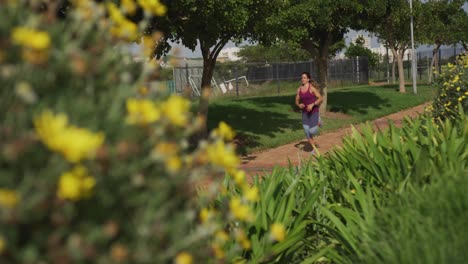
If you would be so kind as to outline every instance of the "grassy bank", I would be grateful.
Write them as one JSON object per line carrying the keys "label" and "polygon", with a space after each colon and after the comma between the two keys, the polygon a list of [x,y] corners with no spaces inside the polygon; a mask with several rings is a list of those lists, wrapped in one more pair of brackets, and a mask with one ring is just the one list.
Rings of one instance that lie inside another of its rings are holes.
{"label": "grassy bank", "polygon": [[[275,147],[295,141],[303,138],[304,136],[300,120],[301,115],[294,103],[294,91],[285,94],[266,96],[258,96],[246,98],[221,98],[213,100],[209,109],[208,125],[210,129],[214,127],[221,121],[225,121],[236,130],[241,143],[239,151],[243,154]],[[338,129],[349,125],[371,120],[421,104],[433,98],[433,91],[431,86],[418,86],[418,96],[411,93],[400,94],[397,90],[397,86],[363,86],[336,88],[330,91],[328,95],[328,111],[334,113],[328,117],[323,117],[324,125],[321,129],[321,133]]]}

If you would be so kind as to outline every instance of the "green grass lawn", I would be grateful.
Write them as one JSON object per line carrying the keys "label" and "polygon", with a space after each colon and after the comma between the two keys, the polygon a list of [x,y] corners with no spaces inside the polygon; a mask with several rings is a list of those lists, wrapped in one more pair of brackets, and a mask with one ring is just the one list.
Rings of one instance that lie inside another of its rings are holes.
{"label": "green grass lawn", "polygon": [[[220,121],[224,121],[235,129],[240,140],[239,153],[244,154],[275,147],[305,138],[301,123],[301,115],[294,103],[295,93],[290,91],[284,94],[243,98],[218,98],[212,101],[209,108],[208,121],[209,129],[215,128]],[[428,101],[433,98],[433,90],[430,86],[424,85],[418,86],[418,95],[411,94],[411,87],[407,86],[408,93],[400,94],[396,85],[390,86],[365,86],[347,87],[331,89],[328,94],[328,111],[346,114],[348,118],[329,118],[323,117],[322,133],[365,121],[375,119]]]}

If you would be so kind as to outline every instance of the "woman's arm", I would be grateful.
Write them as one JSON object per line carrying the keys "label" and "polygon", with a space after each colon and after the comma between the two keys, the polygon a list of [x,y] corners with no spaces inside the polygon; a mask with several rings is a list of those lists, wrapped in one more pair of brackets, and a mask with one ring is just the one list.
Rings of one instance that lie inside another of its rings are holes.
{"label": "woman's arm", "polygon": [[317,97],[317,100],[313,103],[309,105],[307,105],[307,111],[312,111],[313,107],[315,106],[319,106],[323,101],[323,99],[321,95],[317,90],[315,87],[311,86],[309,91]]}
{"label": "woman's arm", "polygon": [[295,104],[301,109],[305,108],[304,107],[304,104],[300,103],[300,98],[299,94],[300,88],[298,88],[298,89],[295,100]]}
{"label": "woman's arm", "polygon": [[316,102],[313,104],[318,105],[319,105],[323,102],[323,98],[316,88],[312,86],[311,87],[311,91],[317,98]]}

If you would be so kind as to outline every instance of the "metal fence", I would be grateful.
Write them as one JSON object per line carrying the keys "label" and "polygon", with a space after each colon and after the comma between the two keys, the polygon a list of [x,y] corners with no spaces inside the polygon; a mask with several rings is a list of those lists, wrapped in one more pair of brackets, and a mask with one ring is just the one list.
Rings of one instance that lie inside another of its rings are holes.
{"label": "metal fence", "polygon": [[[237,85],[247,86],[250,84],[255,84],[260,85],[264,83],[278,82],[277,83],[288,81],[300,81],[300,76],[302,72],[310,72],[313,79],[317,80],[318,69],[316,64],[312,61],[304,61],[302,62],[259,63],[217,63],[215,67],[211,84],[214,91],[219,94],[225,94],[235,89]],[[333,60],[329,62],[328,73],[329,83],[333,85],[364,84],[368,84],[369,78],[368,59],[364,57],[351,59]],[[188,89],[193,96],[200,96],[201,90],[202,66],[190,66],[187,64],[182,67],[175,67],[173,72],[174,88],[175,92],[182,93]]]}
{"label": "metal fence", "polygon": [[[433,54],[432,50],[424,51],[416,52],[417,70],[417,77],[418,81],[424,82],[429,80],[429,75],[434,73],[430,68],[431,62],[434,55]],[[368,67],[370,68],[369,75],[370,80],[377,81],[381,81],[392,82],[392,62],[388,61],[384,58],[379,64],[373,67]],[[442,66],[448,63],[454,63],[458,55],[464,52],[464,49],[460,47],[455,47],[451,48],[447,48],[439,49],[437,56],[439,56],[438,71],[440,71]],[[411,53],[404,58],[403,66],[404,66],[405,79],[412,80],[411,69]],[[395,64],[395,79],[398,80],[398,69]]]}

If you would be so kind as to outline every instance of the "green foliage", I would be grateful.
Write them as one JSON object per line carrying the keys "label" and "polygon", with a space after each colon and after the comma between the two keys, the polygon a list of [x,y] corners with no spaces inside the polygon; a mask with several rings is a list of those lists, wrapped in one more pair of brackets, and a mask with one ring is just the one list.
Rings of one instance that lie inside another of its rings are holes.
{"label": "green foliage", "polygon": [[[346,138],[342,147],[324,156],[320,155],[314,160],[299,167],[278,168],[261,180],[253,178],[253,187],[259,190],[259,198],[252,208],[255,213],[255,221],[244,225],[251,247],[245,249],[242,258],[248,262],[289,263],[314,263],[318,262],[351,263],[376,263],[389,261],[401,263],[437,263],[465,259],[464,249],[468,242],[463,228],[467,204],[464,189],[468,164],[468,144],[467,115],[456,123],[436,123],[429,115],[415,120],[406,119],[401,129],[391,125],[387,131],[376,132],[368,125]],[[285,230],[284,239],[272,245],[268,244],[274,236],[269,226],[279,222]],[[232,183],[226,184],[230,196],[236,197],[242,189]],[[439,245],[439,250],[432,250]]]}
{"label": "green foliage", "polygon": [[[167,1],[169,11],[167,16],[161,19],[155,20],[156,25],[152,25],[151,31],[161,30],[165,35],[162,42],[160,52],[167,52],[168,41],[180,43],[192,50],[193,50],[199,45],[203,60],[203,72],[201,82],[202,93],[205,95],[210,93],[212,79],[217,57],[227,42],[231,40],[238,41],[248,38],[255,40],[260,34],[267,34],[263,26],[267,17],[272,13],[279,9],[283,1],[279,0],[261,1],[263,0],[228,0],[224,1],[212,0],[176,0],[172,1]],[[208,114],[209,96],[200,96],[198,112],[204,115],[206,120]],[[202,134],[200,137],[206,136],[206,122]]]}
{"label": "green foliage", "polygon": [[462,30],[457,23],[466,14],[462,7],[465,1],[428,1],[423,4],[421,11],[421,23],[418,30],[423,32],[422,37],[422,42],[427,44],[446,45],[457,43],[459,37],[457,36]]}
{"label": "green foliage", "polygon": [[369,66],[374,67],[379,63],[379,56],[378,54],[373,52],[369,49],[358,43],[357,44],[351,43],[350,42],[350,46],[346,49],[345,53],[346,57],[350,58],[358,56],[366,57],[368,58]]}
{"label": "green foliage", "polygon": [[459,104],[465,111],[468,110],[468,55],[463,54],[458,57],[455,65],[449,63],[448,65],[443,67],[442,73],[433,85],[438,89],[433,103],[428,108],[428,112],[429,110],[436,119],[456,118],[459,114]]}
{"label": "green foliage", "polygon": [[468,13],[463,10],[459,10],[454,20],[454,27],[456,31],[455,34],[455,40],[462,44],[463,48],[468,51]]}
{"label": "green foliage", "polygon": [[457,168],[449,168],[433,176],[434,182],[424,187],[413,186],[411,190],[398,198],[392,199],[388,206],[379,211],[374,224],[369,229],[369,240],[366,244],[367,249],[363,258],[363,263],[380,263],[384,262],[395,263],[462,263],[467,259],[468,235],[465,223],[467,218],[468,200],[466,189],[468,185],[468,173]]}
{"label": "green foliage", "polygon": [[[128,28],[139,28],[132,24],[118,25],[107,16],[105,7],[90,1],[78,1],[82,5],[69,12],[66,19],[59,20],[51,13],[35,13],[30,7],[18,2],[11,4],[0,3],[0,43],[2,47],[0,59],[1,86],[0,97],[0,263],[164,263],[192,259],[192,263],[205,263],[209,260],[216,261],[212,245],[214,234],[233,222],[241,222],[228,211],[219,211],[211,218],[199,213],[204,208],[210,207],[219,191],[219,176],[228,171],[233,174],[239,161],[231,143],[223,141],[232,139],[233,133],[224,123],[197,146],[190,145],[189,140],[201,126],[201,119],[190,114],[188,100],[176,95],[166,98],[155,98],[144,85],[157,69],[155,61],[135,63],[123,47],[129,44],[112,32],[126,33]],[[238,245],[230,252],[218,258],[219,262],[231,262],[241,250]],[[242,201],[243,206],[248,207],[249,203]]]}
{"label": "green foliage", "polygon": [[[387,132],[373,133],[369,126],[360,132],[354,131],[353,135],[345,140],[342,149],[332,152],[328,158],[319,158],[317,170],[328,176],[330,196],[330,204],[322,208],[328,219],[325,223],[332,237],[338,241],[338,246],[326,256],[340,263],[375,263],[390,259],[400,263],[437,263],[441,260],[459,259],[464,255],[460,249],[467,243],[466,238],[450,229],[444,230],[446,223],[459,223],[457,219],[465,213],[462,205],[448,206],[454,200],[448,199],[453,195],[463,195],[452,183],[452,175],[465,176],[468,163],[467,117],[465,116],[457,123],[447,122],[440,124],[433,121],[431,117],[421,118],[412,121],[407,119],[400,130],[392,125]],[[444,204],[449,208],[450,218],[443,222],[438,221],[442,216],[432,203],[435,199],[437,204]],[[431,245],[437,245],[429,241],[436,232],[438,243],[444,244],[443,249],[448,251],[433,252],[429,254],[420,250],[431,250]],[[445,195],[431,199],[431,194],[425,194],[427,188]],[[419,256],[425,254],[425,261],[416,261]],[[457,250],[450,249],[453,245]],[[421,222],[429,224],[423,226]]]}
{"label": "green foliage", "polygon": [[295,44],[293,43],[279,43],[268,47],[268,46],[257,45],[255,46],[243,46],[240,50],[238,56],[240,56],[244,62],[282,62],[305,61],[310,58],[306,52]]}
{"label": "green foliage", "polygon": [[[253,186],[259,190],[259,198],[252,208],[255,213],[255,221],[246,226],[247,234],[252,246],[243,252],[243,257],[251,263],[267,262],[270,263],[291,263],[296,261],[302,257],[298,252],[303,252],[317,240],[307,239],[308,235],[311,231],[306,229],[312,222],[310,216],[317,207],[317,202],[322,187],[318,180],[302,178],[296,175],[295,168],[291,166],[289,170],[280,168],[274,170],[269,177],[262,179],[256,176],[253,180]],[[228,187],[230,191],[230,195],[235,196],[240,192],[240,188],[231,183]],[[278,225],[284,228],[284,238],[279,234],[272,231],[272,225]]]}

